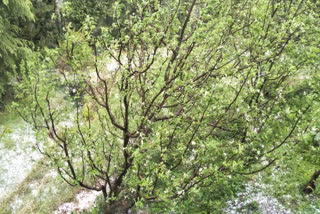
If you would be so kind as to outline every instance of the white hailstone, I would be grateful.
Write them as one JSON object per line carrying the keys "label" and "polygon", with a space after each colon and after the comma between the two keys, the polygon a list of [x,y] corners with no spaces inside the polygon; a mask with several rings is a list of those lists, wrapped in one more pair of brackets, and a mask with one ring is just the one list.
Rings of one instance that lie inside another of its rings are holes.
{"label": "white hailstone", "polygon": [[267,56],[268,57],[272,55],[272,51],[269,50],[265,52],[265,56]]}

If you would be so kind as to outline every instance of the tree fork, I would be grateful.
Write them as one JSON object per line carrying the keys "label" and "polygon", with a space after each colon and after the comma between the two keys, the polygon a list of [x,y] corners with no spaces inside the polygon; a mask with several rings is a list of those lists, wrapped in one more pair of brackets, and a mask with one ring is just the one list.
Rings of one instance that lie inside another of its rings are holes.
{"label": "tree fork", "polygon": [[315,190],[316,186],[315,187],[315,182],[320,175],[320,170],[316,170],[312,176],[310,180],[306,185],[303,191],[306,194],[310,194]]}

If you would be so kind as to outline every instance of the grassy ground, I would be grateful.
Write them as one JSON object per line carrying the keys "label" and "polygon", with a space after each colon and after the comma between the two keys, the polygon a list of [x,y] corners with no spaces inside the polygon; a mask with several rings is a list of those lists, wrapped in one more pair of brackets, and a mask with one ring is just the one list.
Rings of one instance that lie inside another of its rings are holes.
{"label": "grassy ground", "polygon": [[[0,113],[0,151],[3,156],[0,159],[0,185],[3,189],[2,197],[0,197],[0,214],[17,214],[36,213],[40,214],[45,213],[52,213],[64,202],[72,201],[77,192],[81,188],[72,188],[64,182],[56,175],[54,170],[39,163],[39,158],[34,161],[29,156],[35,152],[30,150],[35,137],[31,134],[25,132],[31,131],[19,117],[13,113]],[[45,161],[43,158],[41,161]]]}
{"label": "grassy ground", "polygon": [[[264,174],[266,174],[262,180],[262,182],[268,184],[268,189],[267,187],[265,191],[276,198],[277,198],[280,203],[292,211],[292,213],[309,213],[311,214],[316,213],[320,213],[320,178],[316,182],[316,188],[314,192],[310,195],[306,195],[303,191],[306,184],[310,179],[313,173],[318,166],[308,161],[304,161],[298,157],[296,157],[291,160],[284,159],[287,163],[286,167],[279,168],[278,170],[268,171]],[[292,164],[287,164],[290,160]]]}
{"label": "grassy ground", "polygon": [[77,192],[80,191],[80,188],[73,188],[68,185],[56,176],[55,172],[46,167],[41,164],[36,164],[30,173],[18,187],[10,194],[4,199],[0,205],[0,214],[9,214],[13,213],[17,214],[34,213],[53,213],[57,209],[60,204],[67,202],[72,201]]}

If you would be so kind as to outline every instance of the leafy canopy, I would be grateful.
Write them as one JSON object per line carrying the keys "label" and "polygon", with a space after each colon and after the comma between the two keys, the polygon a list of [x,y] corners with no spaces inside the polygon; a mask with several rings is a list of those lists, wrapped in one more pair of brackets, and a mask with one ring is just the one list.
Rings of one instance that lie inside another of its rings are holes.
{"label": "leafy canopy", "polygon": [[[162,212],[169,203],[168,208],[210,210],[218,205],[214,200],[223,194],[214,190],[227,179],[240,175],[249,175],[263,170],[272,165],[292,148],[313,122],[311,113],[318,104],[317,83],[319,27],[315,29],[318,7],[312,8],[312,1],[275,1],[271,0],[255,1],[218,1],[204,0],[174,1],[141,0],[137,1],[115,1],[113,7],[112,26],[99,28],[99,36],[95,35],[96,26],[93,18],[87,17],[79,30],[74,30],[70,25],[58,49],[48,50],[44,57],[36,53],[28,58],[22,66],[24,70],[24,79],[18,86],[18,98],[24,99],[26,104],[14,105],[22,117],[31,123],[38,132],[39,150],[51,160],[63,179],[71,185],[79,185],[92,190],[102,191],[110,212],[119,202],[126,209],[135,205],[157,202]],[[193,201],[198,201],[203,195],[205,206],[194,206]]]}

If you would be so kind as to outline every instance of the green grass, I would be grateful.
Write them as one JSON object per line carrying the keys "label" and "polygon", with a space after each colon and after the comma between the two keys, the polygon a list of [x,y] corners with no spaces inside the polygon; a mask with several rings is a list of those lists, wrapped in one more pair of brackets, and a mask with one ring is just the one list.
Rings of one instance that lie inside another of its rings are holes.
{"label": "green grass", "polygon": [[16,146],[16,142],[11,139],[9,134],[18,129],[24,129],[26,125],[21,119],[15,112],[0,112],[0,142],[3,146],[2,148],[11,150],[15,148]]}
{"label": "green grass", "polygon": [[[80,191],[80,187],[73,188],[67,184],[57,177],[51,176],[50,172],[49,167],[45,167],[39,163],[34,166],[32,170],[20,185],[9,195],[0,203],[0,214],[9,214],[13,213],[18,214],[35,213],[36,214],[52,213],[63,203],[72,201],[77,192]],[[18,201],[16,200],[20,200],[21,206],[16,209],[11,208]]]}
{"label": "green grass", "polygon": [[269,184],[269,186],[266,190],[268,194],[273,196],[278,199],[279,202],[293,213],[316,213],[316,209],[320,209],[320,179],[317,180],[316,185],[316,190],[310,195],[306,195],[303,191],[303,189],[311,177],[314,171],[317,167],[313,163],[296,158],[289,159],[285,157],[284,161],[287,162],[282,164],[287,167],[281,167],[278,171],[273,168],[263,173],[265,173],[262,180],[263,183]]}
{"label": "green grass", "polygon": [[[35,164],[29,174],[25,178],[10,194],[6,195],[0,203],[0,214],[28,214],[26,213],[43,214],[52,213],[63,203],[72,201],[77,193],[81,189],[78,187],[74,189],[57,176],[52,176],[52,170],[50,167],[40,164],[40,162],[47,162],[43,159]],[[17,114],[12,111],[8,111],[6,112],[0,112],[0,141],[2,149],[13,150],[17,148],[17,142],[10,137],[10,133],[18,129],[22,130],[26,129],[26,125]],[[26,147],[32,146],[28,142],[24,145],[19,146]],[[18,205],[16,209],[13,209],[14,205]]]}

